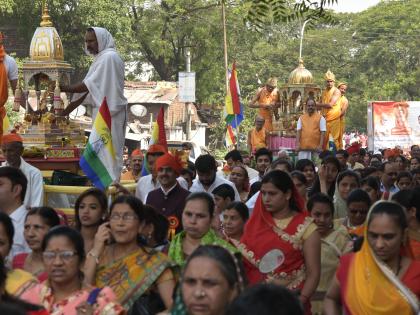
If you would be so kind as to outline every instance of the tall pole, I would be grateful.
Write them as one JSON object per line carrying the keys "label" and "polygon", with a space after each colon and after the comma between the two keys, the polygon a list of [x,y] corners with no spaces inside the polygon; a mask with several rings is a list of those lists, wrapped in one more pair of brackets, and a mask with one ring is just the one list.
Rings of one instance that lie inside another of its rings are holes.
{"label": "tall pole", "polygon": [[[186,127],[186,140],[189,141],[191,137],[191,121],[190,108],[190,104],[191,103],[187,102],[185,103],[185,107]],[[191,54],[189,50],[190,49],[187,49],[186,54],[186,72],[191,72]]]}
{"label": "tall pole", "polygon": [[224,0],[221,1],[222,9],[222,18],[223,30],[224,50],[225,73],[225,79],[226,89],[226,93],[230,92],[229,91],[229,87],[228,80],[229,82],[228,69],[228,62],[227,43],[227,39],[226,24],[226,20],[225,7]]}
{"label": "tall pole", "polygon": [[299,57],[299,61],[302,57],[303,40],[304,34],[304,30],[307,23],[308,21],[309,23],[309,19],[307,20],[305,20],[301,29],[300,38],[300,44]]}

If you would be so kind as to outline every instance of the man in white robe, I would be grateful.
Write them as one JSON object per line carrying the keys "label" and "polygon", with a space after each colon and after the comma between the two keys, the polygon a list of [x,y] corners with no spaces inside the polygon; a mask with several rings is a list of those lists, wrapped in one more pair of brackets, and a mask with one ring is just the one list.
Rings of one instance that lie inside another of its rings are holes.
{"label": "man in white robe", "polygon": [[117,174],[120,174],[123,166],[123,151],[125,139],[127,100],[124,96],[124,63],[115,48],[115,43],[113,37],[106,29],[98,27],[92,27],[87,30],[85,37],[85,49],[88,54],[94,56],[94,60],[84,80],[80,83],[69,86],[61,86],[61,91],[66,92],[74,93],[73,100],[62,113],[65,117],[82,103],[91,104],[93,108],[92,120],[94,121],[105,96],[111,115],[111,124],[112,142],[115,150],[117,161]]}

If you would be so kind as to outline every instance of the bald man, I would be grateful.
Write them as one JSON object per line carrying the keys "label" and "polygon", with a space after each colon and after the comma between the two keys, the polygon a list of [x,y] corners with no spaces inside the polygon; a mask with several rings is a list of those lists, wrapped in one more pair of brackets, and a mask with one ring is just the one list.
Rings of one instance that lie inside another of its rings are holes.
{"label": "bald man", "polygon": [[261,116],[257,116],[255,119],[255,127],[248,132],[248,147],[251,154],[253,155],[258,149],[267,147],[268,140],[267,138],[268,134],[265,128],[263,127],[265,123],[265,119]]}

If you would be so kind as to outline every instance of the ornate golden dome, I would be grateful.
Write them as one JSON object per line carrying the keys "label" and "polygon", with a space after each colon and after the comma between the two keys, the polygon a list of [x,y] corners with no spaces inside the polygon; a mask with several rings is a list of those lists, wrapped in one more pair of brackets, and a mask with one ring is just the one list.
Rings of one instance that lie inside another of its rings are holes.
{"label": "ornate golden dome", "polygon": [[56,60],[59,61],[63,61],[64,59],[63,45],[57,31],[53,25],[46,2],[45,1],[43,8],[42,20],[39,27],[36,30],[32,38],[30,49],[30,57],[31,61],[52,61]]}
{"label": "ornate golden dome", "polygon": [[305,68],[303,63],[303,59],[301,59],[300,58],[298,67],[291,72],[289,76],[288,83],[291,84],[300,84],[313,83],[313,77],[310,71]]}

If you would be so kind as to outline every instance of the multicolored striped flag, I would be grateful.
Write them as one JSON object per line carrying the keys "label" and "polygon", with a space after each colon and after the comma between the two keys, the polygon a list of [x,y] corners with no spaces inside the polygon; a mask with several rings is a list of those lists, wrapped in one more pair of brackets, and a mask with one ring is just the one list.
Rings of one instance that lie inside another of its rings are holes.
{"label": "multicolored striped flag", "polygon": [[104,98],[94,122],[91,133],[82,157],[79,162],[80,166],[83,171],[96,187],[104,190],[114,181],[118,178],[117,169],[116,156],[112,142],[111,125],[111,117],[107,103],[106,98]]}
{"label": "multicolored striped flag", "polygon": [[244,119],[243,114],[243,106],[240,101],[240,90],[238,81],[237,77],[236,64],[235,61],[232,66],[232,70],[230,71],[229,86],[229,90],[225,100],[225,104],[224,115],[226,123],[234,128],[238,127],[243,119]]}
{"label": "multicolored striped flag", "polygon": [[[156,144],[162,145],[166,150],[167,151],[169,150],[168,149],[164,124],[164,107],[162,106],[157,116],[156,120],[153,124],[152,131],[152,136],[150,142],[149,140],[149,145]],[[141,176],[145,176],[150,174],[151,173],[147,162],[147,154],[146,152],[146,156],[143,162],[141,174]]]}
{"label": "multicolored striped flag", "polygon": [[236,145],[237,141],[236,140],[236,136],[234,130],[231,125],[227,125],[227,128],[225,138],[225,145],[228,149],[229,148],[232,146]]}

